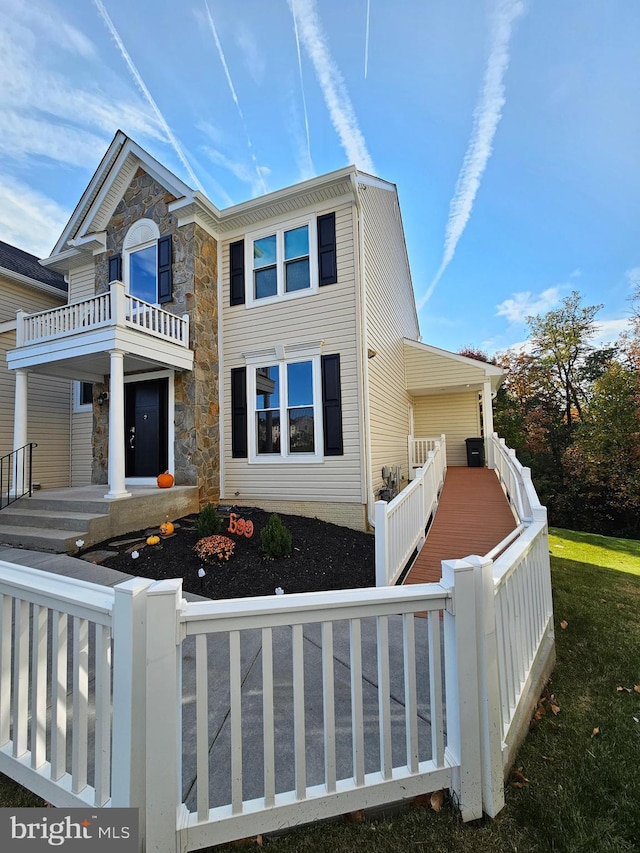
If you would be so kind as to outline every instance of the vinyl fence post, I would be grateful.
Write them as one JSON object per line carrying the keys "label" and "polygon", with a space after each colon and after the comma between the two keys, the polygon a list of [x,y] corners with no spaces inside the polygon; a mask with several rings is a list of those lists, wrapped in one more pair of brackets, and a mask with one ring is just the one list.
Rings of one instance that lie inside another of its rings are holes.
{"label": "vinyl fence post", "polygon": [[178,853],[178,822],[182,807],[181,786],[182,782],[181,707],[182,679],[181,662],[182,656],[179,615],[181,610],[182,580],[155,581],[149,588],[147,595],[147,647],[146,758],[146,850],[155,853]]}
{"label": "vinyl fence post", "polygon": [[444,614],[446,717],[448,743],[446,751],[449,761],[457,768],[453,776],[453,793],[457,800],[463,821],[470,821],[482,817],[482,774],[478,690],[478,657],[475,644],[477,635],[476,620],[475,571],[471,564],[463,560],[442,561],[442,577],[440,585],[452,591],[453,599]]}
{"label": "vinyl fence post", "polygon": [[389,559],[389,537],[387,507],[386,501],[377,501],[375,504],[375,574],[377,587],[387,586],[390,574]]}
{"label": "vinyl fence post", "polygon": [[153,581],[142,578],[133,578],[116,586],[112,616],[113,658],[112,764],[111,773],[111,807],[134,807],[139,809],[139,831],[141,844],[145,833],[146,780],[145,775],[146,750],[144,725],[146,701],[146,591]]}
{"label": "vinyl fence post", "polygon": [[504,782],[502,752],[502,711],[499,680],[497,634],[493,572],[493,561],[476,555],[465,558],[474,568],[476,596],[477,643],[479,686],[482,766],[482,791],[483,811],[492,818],[504,807]]}

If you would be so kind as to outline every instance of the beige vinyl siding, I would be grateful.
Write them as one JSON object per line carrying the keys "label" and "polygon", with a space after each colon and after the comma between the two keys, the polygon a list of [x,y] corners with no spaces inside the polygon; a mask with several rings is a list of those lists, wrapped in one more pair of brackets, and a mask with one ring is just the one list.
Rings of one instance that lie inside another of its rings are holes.
{"label": "beige vinyl siding", "polygon": [[[229,244],[240,237],[222,243],[223,380],[224,472],[222,499],[259,505],[267,500],[295,502],[365,503],[362,482],[361,439],[358,402],[361,396],[358,366],[353,209],[349,204],[338,208],[318,209],[318,215],[336,209],[336,230],[338,283],[319,288],[319,293],[250,308],[243,305],[229,307]],[[320,463],[250,463],[245,459],[234,459],[231,455],[231,407],[230,374],[232,368],[245,366],[244,355],[281,344],[285,346],[301,345],[321,341],[323,354],[340,354],[344,456],[327,457]],[[251,271],[246,270],[247,289],[251,283]]]}
{"label": "beige vinyl siding", "polygon": [[406,479],[408,472],[409,406],[412,400],[406,389],[403,337],[416,338],[419,334],[410,275],[396,193],[370,185],[360,186],[360,197],[363,210],[364,252],[364,271],[366,287],[366,314],[367,348],[377,353],[367,361],[368,374],[372,480],[374,494],[383,486],[381,471],[383,466],[400,466]]}
{"label": "beige vinyl siding", "polygon": [[93,412],[74,412],[71,417],[71,486],[77,487],[91,484]]}
{"label": "beige vinyl siding", "polygon": [[462,386],[485,381],[485,373],[483,367],[479,366],[468,365],[453,358],[440,355],[406,343],[405,351],[406,377],[407,387],[416,393],[419,389],[425,392],[453,386]]}
{"label": "beige vinyl siding", "polygon": [[[64,487],[69,486],[70,459],[69,422],[71,403],[71,382],[30,373],[28,381],[28,441],[39,444],[34,453],[33,481],[40,483],[43,488]],[[6,367],[6,352],[15,347],[15,331],[0,334],[0,456],[9,453],[13,446],[13,425],[15,390],[15,374]],[[22,309],[30,313],[57,306],[66,300],[66,294],[61,294],[60,298],[39,291],[35,288],[0,279],[0,322],[15,319],[16,310]]]}
{"label": "beige vinyl siding", "polygon": [[465,438],[481,436],[481,426],[478,393],[470,391],[460,393],[444,394],[415,398],[414,403],[414,426],[416,438],[435,437],[444,433],[446,437],[448,465],[467,465]]}
{"label": "beige vinyl siding", "polygon": [[95,296],[95,262],[91,263],[73,270],[69,274],[69,302],[78,302]]}

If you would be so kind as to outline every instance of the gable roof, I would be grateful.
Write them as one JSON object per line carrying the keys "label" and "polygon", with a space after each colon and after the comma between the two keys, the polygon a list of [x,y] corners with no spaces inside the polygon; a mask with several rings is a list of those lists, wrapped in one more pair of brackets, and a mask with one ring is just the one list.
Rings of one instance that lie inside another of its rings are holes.
{"label": "gable roof", "polygon": [[9,274],[13,273],[20,277],[53,287],[63,292],[67,292],[67,284],[60,273],[46,268],[41,265],[37,257],[23,250],[4,242],[0,240],[0,272],[5,271]]}

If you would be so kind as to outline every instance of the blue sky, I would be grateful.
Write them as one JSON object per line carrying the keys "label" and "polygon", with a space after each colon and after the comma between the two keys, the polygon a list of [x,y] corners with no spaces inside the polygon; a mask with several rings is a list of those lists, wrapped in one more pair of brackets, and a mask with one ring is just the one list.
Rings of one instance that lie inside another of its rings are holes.
{"label": "blue sky", "polygon": [[191,185],[198,185],[221,208],[352,163],[397,184],[424,341],[452,350],[471,345],[493,352],[525,340],[525,315],[554,307],[574,288],[590,303],[606,304],[599,316],[603,340],[610,340],[625,326],[632,282],[640,279],[640,9],[637,0],[311,0],[89,0],[0,0],[0,238],[42,256],[49,252],[118,127]]}

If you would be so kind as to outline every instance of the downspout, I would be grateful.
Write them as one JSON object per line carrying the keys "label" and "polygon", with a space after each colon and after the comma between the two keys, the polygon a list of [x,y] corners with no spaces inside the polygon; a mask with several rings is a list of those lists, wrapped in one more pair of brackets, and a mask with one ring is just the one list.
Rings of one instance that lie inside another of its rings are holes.
{"label": "downspout", "polygon": [[368,369],[367,336],[366,268],[365,261],[363,213],[358,190],[357,174],[354,170],[350,177],[353,188],[358,218],[358,242],[359,286],[357,290],[359,297],[360,338],[361,348],[360,356],[362,367],[362,402],[364,437],[364,475],[365,491],[367,499],[367,521],[371,529],[375,528],[375,504],[371,481],[371,469],[372,465],[371,450],[371,436],[369,412],[369,392]]}
{"label": "downspout", "polygon": [[223,345],[223,331],[224,327],[223,320],[222,281],[222,239],[215,237],[217,249],[216,255],[217,275],[216,290],[218,322],[217,336],[218,358],[218,392],[219,410],[218,415],[219,423],[219,495],[221,500],[225,498],[225,454],[226,450],[225,443],[224,418],[225,414],[224,403],[225,373]]}

